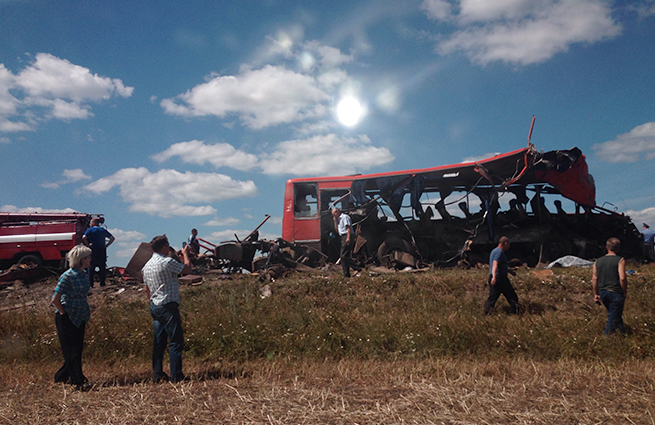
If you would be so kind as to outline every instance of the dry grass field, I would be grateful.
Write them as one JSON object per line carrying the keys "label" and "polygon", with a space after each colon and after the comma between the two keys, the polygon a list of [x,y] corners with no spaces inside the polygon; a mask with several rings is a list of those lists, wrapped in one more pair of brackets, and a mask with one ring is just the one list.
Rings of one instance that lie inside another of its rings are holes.
{"label": "dry grass field", "polygon": [[534,362],[522,360],[474,360],[435,359],[423,361],[399,361],[273,362],[262,360],[227,370],[218,366],[192,365],[186,369],[191,375],[191,381],[175,384],[153,384],[147,380],[149,374],[147,366],[108,369],[98,366],[86,366],[86,373],[94,378],[95,386],[90,392],[74,391],[70,386],[51,383],[52,364],[13,368],[3,365],[1,372],[5,383],[0,394],[0,422],[10,424],[169,424],[174,423],[207,424],[649,424],[655,423],[655,374],[650,361],[634,361],[609,365],[578,361]]}
{"label": "dry grass field", "polygon": [[[176,384],[153,384],[150,378],[150,348],[151,328],[142,291],[137,287],[113,285],[103,290],[96,288],[89,299],[93,311],[85,339],[84,370],[94,387],[88,392],[75,391],[71,386],[51,382],[61,360],[48,300],[55,280],[5,287],[0,293],[0,370],[0,424],[130,424],[134,423],[247,424],[655,424],[655,267],[631,265],[630,289],[624,317],[632,334],[602,338],[605,310],[592,304],[588,269],[557,269],[554,274],[521,268],[513,281],[524,307],[520,316],[507,316],[503,299],[492,316],[482,316],[485,270],[437,270],[424,273],[364,276],[345,281],[338,274],[296,275],[268,283],[246,275],[223,280],[206,276],[201,286],[183,288],[182,312],[187,340],[183,367],[190,380]],[[273,295],[262,298],[259,288],[269,283]]]}

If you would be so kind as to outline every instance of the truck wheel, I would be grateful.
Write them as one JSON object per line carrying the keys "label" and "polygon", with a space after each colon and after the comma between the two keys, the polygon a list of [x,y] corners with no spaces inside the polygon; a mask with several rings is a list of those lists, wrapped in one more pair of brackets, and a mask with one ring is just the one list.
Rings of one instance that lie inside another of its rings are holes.
{"label": "truck wheel", "polygon": [[43,261],[40,256],[36,255],[28,254],[29,255],[25,255],[19,259],[17,263],[20,264],[33,264],[37,266],[41,266],[43,265]]}
{"label": "truck wheel", "polygon": [[547,240],[544,244],[543,253],[542,257],[545,262],[551,262],[556,260],[571,253],[571,244],[565,239],[561,237],[557,237]]}
{"label": "truck wheel", "polygon": [[404,253],[412,254],[412,248],[409,242],[403,239],[395,237],[393,237],[384,241],[379,247],[377,251],[378,259],[380,262],[384,262],[383,258],[391,254],[395,251],[406,252]]}

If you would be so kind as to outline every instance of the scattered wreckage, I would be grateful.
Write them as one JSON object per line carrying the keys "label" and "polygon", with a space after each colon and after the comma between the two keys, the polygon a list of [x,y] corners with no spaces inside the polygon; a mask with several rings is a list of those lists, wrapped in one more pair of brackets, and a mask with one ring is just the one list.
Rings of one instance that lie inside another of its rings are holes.
{"label": "scattered wreckage", "polygon": [[[301,244],[292,243],[279,238],[273,241],[259,239],[259,229],[271,216],[267,214],[262,222],[247,236],[242,241],[235,234],[235,240],[222,242],[217,245],[198,237],[201,248],[205,251],[191,258],[196,272],[203,274],[211,270],[219,270],[223,273],[234,273],[243,271],[254,272],[261,271],[261,275],[270,280],[286,274],[291,269],[309,271],[326,265],[327,257],[320,252]],[[141,243],[124,271],[138,281],[142,281],[141,270],[153,253],[149,243]],[[179,257],[179,253],[172,250],[171,255]]]}

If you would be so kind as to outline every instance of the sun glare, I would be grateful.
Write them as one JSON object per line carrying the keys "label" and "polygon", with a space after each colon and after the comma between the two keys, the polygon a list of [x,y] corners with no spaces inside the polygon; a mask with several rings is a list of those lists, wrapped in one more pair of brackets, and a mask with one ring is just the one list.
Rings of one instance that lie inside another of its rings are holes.
{"label": "sun glare", "polygon": [[337,106],[336,111],[338,120],[345,126],[351,127],[357,124],[361,119],[363,115],[364,110],[362,106],[358,100],[352,96],[348,96],[341,99]]}

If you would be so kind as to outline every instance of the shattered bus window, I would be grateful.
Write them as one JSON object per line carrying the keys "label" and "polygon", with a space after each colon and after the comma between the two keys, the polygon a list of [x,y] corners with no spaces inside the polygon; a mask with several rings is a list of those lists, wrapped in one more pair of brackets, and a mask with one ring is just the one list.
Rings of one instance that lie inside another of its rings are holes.
{"label": "shattered bus window", "polygon": [[309,217],[318,215],[318,186],[315,184],[299,184],[294,186],[294,215],[298,217]]}

